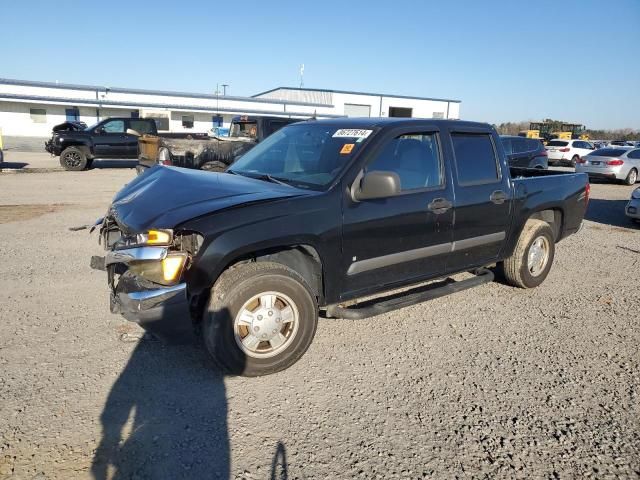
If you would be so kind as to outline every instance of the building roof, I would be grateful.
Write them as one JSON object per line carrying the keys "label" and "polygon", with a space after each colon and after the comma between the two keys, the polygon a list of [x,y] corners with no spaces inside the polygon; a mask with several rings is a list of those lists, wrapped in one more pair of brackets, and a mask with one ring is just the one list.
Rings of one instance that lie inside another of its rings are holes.
{"label": "building roof", "polygon": [[461,103],[460,100],[438,98],[424,97],[410,96],[391,94],[352,91],[328,89],[322,89],[298,87],[282,87],[282,86],[259,93],[252,96],[254,98],[258,97],[280,90],[306,91],[348,94],[375,96],[419,100],[438,101],[454,103]]}
{"label": "building roof", "polygon": [[22,86],[76,90],[89,91],[107,91],[117,93],[124,93],[146,95],[167,96],[193,98],[220,100],[231,100],[247,102],[264,103],[271,103],[291,105],[319,107],[326,107],[332,105],[294,101],[289,101],[274,99],[262,99],[255,96],[245,97],[186,92],[138,89],[90,85],[70,84],[54,82],[49,82],[22,80],[0,78],[0,84]]}

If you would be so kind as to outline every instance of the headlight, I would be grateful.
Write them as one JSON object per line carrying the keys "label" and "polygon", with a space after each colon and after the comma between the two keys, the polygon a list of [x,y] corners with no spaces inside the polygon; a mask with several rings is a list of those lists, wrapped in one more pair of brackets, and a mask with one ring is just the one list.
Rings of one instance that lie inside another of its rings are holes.
{"label": "headlight", "polygon": [[152,282],[164,285],[174,285],[180,278],[184,269],[188,256],[185,252],[174,252],[169,254],[161,261],[142,261],[129,264],[129,270],[136,275],[138,275]]}
{"label": "headlight", "polygon": [[149,230],[149,231],[131,236],[122,237],[117,243],[116,248],[125,248],[143,246],[170,246],[173,240],[173,230]]}
{"label": "headlight", "polygon": [[632,198],[635,199],[640,199],[640,187],[638,188],[636,188],[632,193]]}

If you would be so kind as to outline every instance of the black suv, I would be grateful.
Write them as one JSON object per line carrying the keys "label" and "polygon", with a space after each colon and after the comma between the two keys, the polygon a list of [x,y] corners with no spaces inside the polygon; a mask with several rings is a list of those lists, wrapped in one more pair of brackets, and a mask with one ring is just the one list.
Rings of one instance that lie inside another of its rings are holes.
{"label": "black suv", "polygon": [[548,169],[548,154],[541,140],[514,136],[501,135],[500,138],[510,166],[516,167]]}

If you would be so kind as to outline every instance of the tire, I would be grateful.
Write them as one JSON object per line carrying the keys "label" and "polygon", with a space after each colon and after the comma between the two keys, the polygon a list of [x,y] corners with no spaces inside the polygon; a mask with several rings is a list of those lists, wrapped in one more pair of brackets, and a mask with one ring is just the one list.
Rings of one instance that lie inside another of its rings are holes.
{"label": "tire", "polygon": [[85,169],[87,165],[87,157],[85,153],[80,149],[76,147],[69,147],[61,152],[60,159],[60,163],[63,168],[68,171],[81,171]]}
{"label": "tire", "polygon": [[208,162],[204,164],[200,167],[201,170],[215,172],[223,172],[228,167],[225,163],[218,161],[211,161],[213,162]]}
{"label": "tire", "polygon": [[[521,233],[513,254],[499,265],[508,284],[522,288],[534,288],[541,284],[547,277],[553,262],[555,251],[555,243],[553,231],[548,223],[535,219],[530,219],[526,223]],[[539,262],[540,257],[532,257],[537,253],[531,251],[534,243],[543,245],[543,260]]]}
{"label": "tire", "polygon": [[314,337],[318,320],[318,308],[316,298],[302,277],[296,272],[281,264],[269,262],[251,262],[237,265],[225,271],[212,288],[209,303],[205,313],[202,328],[203,339],[207,350],[217,364],[228,373],[251,377],[271,374],[289,368],[306,352]]}
{"label": "tire", "polygon": [[638,177],[638,173],[636,169],[632,168],[629,172],[627,176],[624,181],[625,184],[631,186],[629,185],[634,185],[636,182]]}
{"label": "tire", "polygon": [[578,155],[575,155],[571,158],[570,163],[571,167],[575,167],[577,163],[580,158]]}

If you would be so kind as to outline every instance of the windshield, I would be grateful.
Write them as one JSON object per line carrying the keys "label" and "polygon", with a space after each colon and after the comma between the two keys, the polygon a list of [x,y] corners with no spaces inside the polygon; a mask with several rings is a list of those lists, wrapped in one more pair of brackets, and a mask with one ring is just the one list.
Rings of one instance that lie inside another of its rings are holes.
{"label": "windshield", "polygon": [[332,182],[344,166],[361,147],[373,130],[340,129],[332,125],[305,123],[287,126],[272,135],[237,160],[232,166],[231,172],[253,176],[268,175],[282,181],[313,189],[320,189]]}
{"label": "windshield", "polygon": [[563,147],[568,145],[568,142],[566,141],[562,141],[552,140],[547,143],[547,146],[563,146]]}
{"label": "windshield", "polygon": [[94,130],[93,129],[101,122],[97,122],[85,128],[84,131]]}

